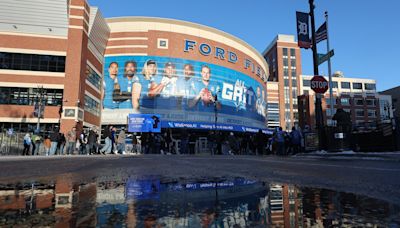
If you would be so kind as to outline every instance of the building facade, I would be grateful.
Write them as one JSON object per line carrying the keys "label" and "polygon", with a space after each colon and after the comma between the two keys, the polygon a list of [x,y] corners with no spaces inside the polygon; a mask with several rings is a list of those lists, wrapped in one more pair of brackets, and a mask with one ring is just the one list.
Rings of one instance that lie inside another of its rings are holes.
{"label": "building facade", "polygon": [[[333,125],[332,118],[338,108],[341,108],[345,111],[351,113],[352,125],[363,127],[374,126],[379,121],[381,121],[381,100],[386,99],[386,98],[380,96],[376,91],[376,81],[369,79],[344,77],[341,72],[336,72],[332,78],[333,97],[330,98],[328,91],[322,96],[322,105],[324,121],[326,125]],[[310,79],[314,76],[308,75],[301,75],[300,90],[302,94],[299,98],[299,112],[300,126],[304,127],[306,124],[313,128],[315,127],[315,94],[311,87]],[[330,100],[333,99],[334,108],[332,113],[331,111],[330,106]],[[325,77],[327,81],[329,79]]]}
{"label": "building facade", "polygon": [[381,97],[382,96],[390,96],[391,98],[392,99],[387,99],[387,102],[386,103],[382,105],[382,110],[384,111],[385,115],[385,117],[390,118],[394,118],[392,117],[399,118],[400,118],[400,86],[399,86],[380,92]]}
{"label": "building facade", "polygon": [[101,118],[100,111],[101,87],[103,63],[103,57],[109,33],[109,28],[98,9],[90,6],[83,0],[73,0],[69,1],[57,0],[50,2],[44,0],[32,1],[25,1],[21,4],[13,0],[0,1],[0,12],[3,21],[0,25],[0,88],[1,92],[0,117],[1,129],[7,129],[12,128],[16,131],[31,131],[36,129],[38,119],[34,114],[35,106],[39,107],[41,114],[40,125],[41,131],[52,131],[56,127],[61,127],[61,131],[65,132],[75,126],[79,129],[84,127],[99,126]]}
{"label": "building facade", "polygon": [[[301,73],[301,53],[297,43],[292,35],[278,35],[270,44],[263,53],[263,55],[269,66],[270,78],[269,76],[268,81],[275,82],[278,84],[279,107],[280,126],[284,129],[289,130],[298,123],[298,109],[297,98],[299,94],[299,80]],[[276,104],[274,103],[271,105],[276,109]],[[268,112],[268,114],[274,114]]]}
{"label": "building facade", "polygon": [[180,128],[213,129],[217,125],[218,129],[244,132],[267,128],[267,82],[269,67],[262,55],[245,42],[231,35],[216,29],[194,23],[160,18],[130,17],[104,19],[98,8],[89,6],[85,0],[55,0],[50,3],[44,0],[30,0],[20,4],[15,0],[0,1],[0,10],[4,23],[0,23],[0,128],[23,132],[35,130],[39,121],[41,132],[52,131],[59,127],[63,133],[74,127],[80,129],[111,124],[127,125],[127,115],[131,113],[142,114],[160,114],[163,127]]}
{"label": "building facade", "polygon": [[273,129],[278,127],[281,126],[280,120],[280,116],[279,93],[279,84],[280,83],[276,82],[269,81],[267,85],[268,96],[267,99],[267,112],[268,128]]}
{"label": "building facade", "polygon": [[[262,55],[245,42],[231,35],[216,29],[193,23],[169,19],[141,17],[123,17],[106,19],[110,30],[110,38],[107,44],[105,55],[104,76],[104,93],[102,119],[102,124],[126,124],[126,116],[131,113],[150,114],[160,114],[162,128],[186,128],[211,130],[216,125],[218,129],[244,132],[249,131],[255,132],[266,127],[266,110],[268,66]],[[121,87],[120,90],[128,92],[129,96],[126,100],[118,100],[112,95],[114,86]]]}

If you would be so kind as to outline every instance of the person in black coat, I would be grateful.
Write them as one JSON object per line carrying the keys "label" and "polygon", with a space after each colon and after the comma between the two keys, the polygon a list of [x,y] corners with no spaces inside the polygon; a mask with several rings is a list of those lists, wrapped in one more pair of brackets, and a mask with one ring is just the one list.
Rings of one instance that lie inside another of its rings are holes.
{"label": "person in black coat", "polygon": [[87,143],[89,153],[91,154],[95,154],[96,152],[96,145],[98,137],[97,133],[93,130],[95,129],[91,129],[89,132],[88,139],[88,145]]}
{"label": "person in black coat", "polygon": [[255,138],[256,154],[257,155],[263,155],[264,153],[265,147],[267,140],[264,133],[263,133],[261,129],[260,129],[256,135]]}

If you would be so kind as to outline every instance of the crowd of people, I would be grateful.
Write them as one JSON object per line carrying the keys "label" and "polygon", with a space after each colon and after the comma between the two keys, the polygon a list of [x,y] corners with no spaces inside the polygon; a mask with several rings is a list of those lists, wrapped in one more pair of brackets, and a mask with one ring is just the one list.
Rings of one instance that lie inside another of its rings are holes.
{"label": "crowd of people", "polygon": [[210,131],[207,133],[192,132],[184,128],[179,131],[174,132],[170,129],[164,130],[160,133],[141,133],[140,136],[135,134],[128,137],[124,127],[118,129],[114,126],[107,126],[102,134],[105,143],[100,143],[99,131],[95,128],[83,130],[79,135],[75,127],[65,134],[61,133],[57,130],[49,134],[42,136],[38,134],[26,134],[23,141],[24,146],[23,155],[44,155],[48,156],[59,155],[68,155],[77,154],[81,155],[102,154],[125,154],[130,153],[153,154],[196,154],[196,146],[200,137],[206,139],[208,152],[213,155],[267,155],[272,154],[282,156],[299,153],[304,150],[304,139],[302,131],[293,127],[290,132],[283,131],[281,127],[276,129],[272,135],[266,135],[260,130],[257,134],[240,133],[217,131]]}
{"label": "crowd of people", "polygon": [[47,156],[60,155],[67,155],[78,154],[85,155],[94,154],[98,153],[100,145],[99,141],[99,132],[94,128],[89,130],[87,129],[83,131],[78,135],[75,127],[74,127],[65,134],[60,132],[57,128],[52,133],[46,134],[27,133],[24,137],[23,142],[24,147],[23,151],[23,155],[43,155]]}

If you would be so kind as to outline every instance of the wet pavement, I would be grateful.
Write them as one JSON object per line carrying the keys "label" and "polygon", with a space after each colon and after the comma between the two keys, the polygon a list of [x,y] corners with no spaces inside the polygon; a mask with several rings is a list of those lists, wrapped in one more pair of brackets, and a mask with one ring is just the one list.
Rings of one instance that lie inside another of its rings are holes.
{"label": "wet pavement", "polygon": [[34,182],[21,184],[0,184],[0,227],[158,227],[316,227],[400,227],[400,206],[364,196],[324,189],[311,188],[282,183],[271,183],[241,178],[218,179],[212,178],[204,178],[197,180],[170,179],[153,176],[128,178],[122,181],[101,181],[102,177],[87,183],[75,182],[67,176],[61,176],[55,180],[47,183]]}
{"label": "wet pavement", "polygon": [[400,165],[399,161],[383,161],[325,159],[240,156],[107,156],[72,156],[70,157],[50,157],[4,158],[0,159],[0,227],[251,227],[400,227],[400,179],[399,175]]}

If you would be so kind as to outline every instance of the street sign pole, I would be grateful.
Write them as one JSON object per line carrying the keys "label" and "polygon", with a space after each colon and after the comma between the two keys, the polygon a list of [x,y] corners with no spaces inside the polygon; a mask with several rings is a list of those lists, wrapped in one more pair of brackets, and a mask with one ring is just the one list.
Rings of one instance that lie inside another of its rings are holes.
{"label": "street sign pole", "polygon": [[[315,33],[315,29],[314,8],[314,0],[309,0],[310,11],[311,23],[312,41],[313,61],[314,75],[319,75],[318,66],[318,58],[316,40]],[[316,114],[316,125],[318,132],[319,146],[320,151],[322,147],[323,124],[322,113],[321,96],[318,94],[316,94],[315,112]]]}
{"label": "street sign pole", "polygon": [[[330,108],[331,118],[334,114],[334,110],[333,93],[332,82],[331,65],[331,58],[329,55],[328,60],[328,68],[329,82],[329,86]],[[325,15],[326,21],[327,39],[327,51],[328,55],[330,51],[329,42],[329,35],[328,30],[329,32],[328,25],[328,13],[326,10]]]}

